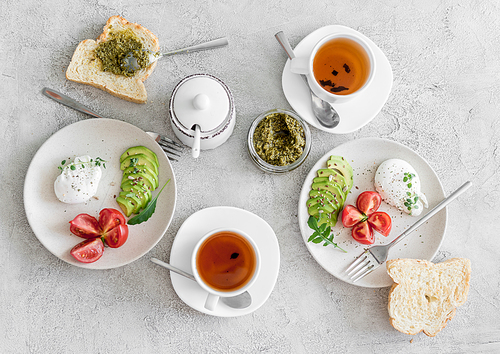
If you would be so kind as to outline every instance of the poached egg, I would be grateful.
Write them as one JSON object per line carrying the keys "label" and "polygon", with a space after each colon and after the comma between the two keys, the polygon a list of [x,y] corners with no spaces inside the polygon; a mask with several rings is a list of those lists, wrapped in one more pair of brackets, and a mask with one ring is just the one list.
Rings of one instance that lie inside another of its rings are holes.
{"label": "poached egg", "polygon": [[54,183],[55,194],[60,201],[65,203],[72,204],[82,203],[87,201],[96,194],[98,185],[102,175],[101,168],[92,161],[90,156],[86,155],[80,157],[76,157],[74,162],[64,167],[62,172],[57,178]]}
{"label": "poached egg", "polygon": [[390,159],[381,163],[377,169],[375,176],[374,185],[376,190],[381,196],[384,201],[389,204],[410,215],[417,216],[421,214],[424,208],[428,208],[428,203],[426,197],[421,191],[421,184],[419,176],[413,167],[406,161],[399,159]]}

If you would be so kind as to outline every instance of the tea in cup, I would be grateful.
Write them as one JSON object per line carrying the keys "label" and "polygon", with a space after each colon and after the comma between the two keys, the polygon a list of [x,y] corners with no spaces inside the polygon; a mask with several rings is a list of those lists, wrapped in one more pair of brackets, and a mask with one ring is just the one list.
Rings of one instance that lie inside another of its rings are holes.
{"label": "tea in cup", "polygon": [[244,292],[253,285],[260,271],[260,253],[254,241],[245,233],[236,229],[224,228],[214,230],[204,235],[194,248],[192,259],[192,267],[195,279],[202,288],[208,292],[208,294],[205,304],[206,309],[213,311],[218,303],[219,297],[230,297],[238,295]]}
{"label": "tea in cup", "polygon": [[374,75],[375,67],[375,62],[373,52],[365,41],[359,36],[355,34],[333,34],[325,37],[317,43],[308,57],[297,57],[291,60],[290,70],[295,73],[308,75],[308,83],[313,92],[319,97],[330,102],[343,102],[357,96],[367,88],[371,82]]}

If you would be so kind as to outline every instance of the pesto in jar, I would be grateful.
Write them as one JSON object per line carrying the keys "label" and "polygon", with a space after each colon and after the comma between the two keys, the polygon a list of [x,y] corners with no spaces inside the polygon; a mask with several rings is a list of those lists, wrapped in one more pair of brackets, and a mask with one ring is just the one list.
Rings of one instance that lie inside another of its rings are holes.
{"label": "pesto in jar", "polygon": [[128,53],[132,52],[140,68],[137,71],[142,69],[148,66],[149,60],[148,51],[143,50],[143,44],[130,28],[122,31],[110,33],[110,37],[107,41],[99,43],[99,44],[95,51],[96,55],[102,62],[102,70],[129,77],[135,75],[136,71],[127,71],[122,65],[124,59]]}
{"label": "pesto in jar", "polygon": [[271,165],[280,166],[285,166],[290,164],[297,160],[303,153],[305,145],[305,134],[302,126],[296,119],[287,114],[278,112],[267,115],[258,124],[253,135],[253,142],[256,153],[265,161]]}

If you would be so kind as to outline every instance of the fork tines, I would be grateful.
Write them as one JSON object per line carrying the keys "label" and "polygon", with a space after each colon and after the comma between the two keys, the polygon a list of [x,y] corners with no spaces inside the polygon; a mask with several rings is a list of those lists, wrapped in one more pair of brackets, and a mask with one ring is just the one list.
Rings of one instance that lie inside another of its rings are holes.
{"label": "fork tines", "polygon": [[[164,136],[160,136],[160,138],[157,142],[171,160],[177,161],[178,160],[174,157],[180,157],[179,153],[183,152],[184,148],[183,146],[176,142]],[[172,155],[174,156],[169,156]]]}
{"label": "fork tines", "polygon": [[359,256],[345,271],[350,279],[351,279],[353,283],[359,280],[373,271],[378,263],[370,252],[371,251],[367,250]]}

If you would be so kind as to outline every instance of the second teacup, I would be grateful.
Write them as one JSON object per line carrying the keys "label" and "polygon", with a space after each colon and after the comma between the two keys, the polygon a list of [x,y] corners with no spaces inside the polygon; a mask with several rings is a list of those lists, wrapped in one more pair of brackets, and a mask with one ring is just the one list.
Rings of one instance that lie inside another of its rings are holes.
{"label": "second teacup", "polygon": [[328,35],[320,40],[314,47],[309,56],[303,57],[297,57],[291,60],[290,70],[295,73],[308,75],[308,82],[311,89],[318,97],[330,102],[344,102],[357,96],[369,86],[373,78],[376,68],[375,58],[371,49],[364,39],[356,34],[346,34],[339,33]]}
{"label": "second teacup", "polygon": [[250,236],[240,230],[229,228],[220,228],[212,231],[203,236],[194,249],[191,260],[193,273],[196,280],[201,287],[208,292],[208,294],[205,304],[206,309],[213,311],[218,303],[219,297],[231,297],[241,294],[254,284],[260,270],[260,254],[257,246]]}

